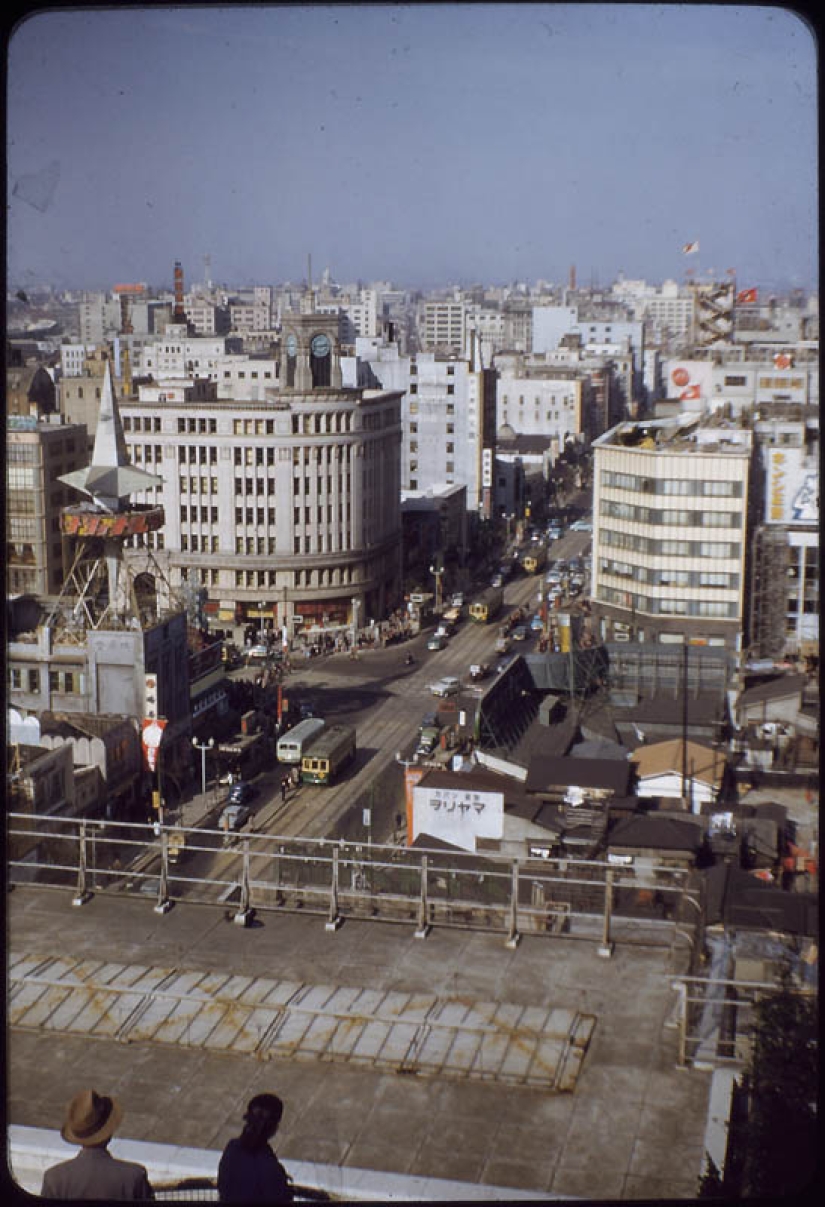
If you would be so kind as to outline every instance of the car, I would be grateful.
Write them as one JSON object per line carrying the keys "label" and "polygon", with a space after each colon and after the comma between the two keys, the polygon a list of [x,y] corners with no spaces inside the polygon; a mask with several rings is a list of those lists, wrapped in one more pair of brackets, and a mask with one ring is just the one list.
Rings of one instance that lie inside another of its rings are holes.
{"label": "car", "polygon": [[232,803],[226,806],[221,814],[219,824],[221,829],[236,831],[241,829],[251,816],[251,811],[249,807],[245,805]]}
{"label": "car", "polygon": [[455,624],[451,621],[442,621],[436,630],[435,636],[441,636],[448,638],[455,635],[457,631]]}
{"label": "car", "polygon": [[464,594],[459,592],[460,593],[454,593],[451,598],[451,606],[455,608],[462,608],[464,603]]}
{"label": "car", "polygon": [[530,629],[533,631],[541,631],[544,626],[543,621],[540,615],[536,613],[532,618],[530,622]]}
{"label": "car", "polygon": [[580,532],[592,532],[593,528],[592,520],[581,519],[574,522],[571,526],[571,531]]}
{"label": "car", "polygon": [[241,781],[231,785],[227,800],[227,805],[245,805],[253,798],[255,791],[252,785],[245,781]]}
{"label": "car", "polygon": [[446,697],[458,694],[460,690],[460,682],[458,678],[447,676],[430,685],[431,694],[438,697]]}
{"label": "car", "polygon": [[445,635],[437,633],[428,639],[426,647],[428,651],[438,651],[444,649],[447,644],[447,639]]}
{"label": "car", "polygon": [[490,669],[488,663],[475,663],[470,666],[469,674],[472,681],[480,681],[488,676]]}
{"label": "car", "polygon": [[511,636],[514,641],[523,641],[527,639],[528,633],[527,628],[523,625],[517,625],[512,631]]}
{"label": "car", "polygon": [[504,579],[501,573],[496,573],[491,580],[491,586],[494,588],[499,588],[503,587],[504,583]]}
{"label": "car", "polygon": [[507,653],[511,647],[511,642],[509,637],[501,633],[496,639],[495,650],[498,653]]}
{"label": "car", "polygon": [[271,650],[269,646],[264,644],[259,644],[251,646],[246,653],[247,662],[260,661],[265,660],[270,657]]}

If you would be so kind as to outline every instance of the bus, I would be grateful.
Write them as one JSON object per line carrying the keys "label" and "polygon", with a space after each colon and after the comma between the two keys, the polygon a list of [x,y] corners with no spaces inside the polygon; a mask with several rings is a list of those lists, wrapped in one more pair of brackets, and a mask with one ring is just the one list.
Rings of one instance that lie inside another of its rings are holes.
{"label": "bus", "polygon": [[546,545],[539,543],[534,543],[523,552],[521,559],[521,563],[526,573],[531,574],[535,574],[541,571],[545,566],[547,559],[547,549]]}
{"label": "bus", "polygon": [[301,761],[301,780],[306,783],[327,785],[333,782],[340,771],[354,759],[356,751],[356,739],[355,730],[349,726],[333,725],[317,736],[310,747],[304,754]]}
{"label": "bus", "polygon": [[278,762],[292,764],[300,764],[305,751],[325,727],[325,720],[315,717],[310,717],[302,721],[282,735],[277,742],[276,751]]}
{"label": "bus", "polygon": [[475,622],[485,624],[491,622],[501,609],[504,597],[503,589],[490,587],[483,592],[481,596],[470,604],[469,609],[470,618]]}

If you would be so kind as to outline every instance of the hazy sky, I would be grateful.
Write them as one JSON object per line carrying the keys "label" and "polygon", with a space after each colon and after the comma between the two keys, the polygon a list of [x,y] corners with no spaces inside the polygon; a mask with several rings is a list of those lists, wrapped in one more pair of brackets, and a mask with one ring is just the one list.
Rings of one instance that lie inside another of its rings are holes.
{"label": "hazy sky", "polygon": [[[774,6],[463,3],[173,7],[57,10],[32,15],[13,31],[8,44],[8,271],[10,284],[97,288],[133,281],[172,286],[174,261],[182,261],[187,285],[203,278],[208,253],[213,281],[237,285],[302,280],[311,254],[313,278],[328,267],[336,281],[384,279],[411,286],[567,279],[572,264],[581,283],[609,283],[620,273],[653,281],[736,269],[738,284],[778,288],[816,285],[818,260],[816,49],[812,32],[793,12]],[[685,257],[682,245],[699,239],[699,255]]]}

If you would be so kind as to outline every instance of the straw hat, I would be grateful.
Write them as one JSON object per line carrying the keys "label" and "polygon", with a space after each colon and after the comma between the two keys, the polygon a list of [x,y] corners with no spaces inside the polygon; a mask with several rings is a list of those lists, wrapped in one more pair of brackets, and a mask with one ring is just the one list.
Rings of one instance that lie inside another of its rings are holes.
{"label": "straw hat", "polygon": [[82,1090],[72,1098],[67,1107],[61,1135],[66,1142],[83,1146],[94,1146],[108,1140],[115,1132],[123,1116],[123,1110],[119,1103],[111,1097],[99,1095],[93,1090]]}

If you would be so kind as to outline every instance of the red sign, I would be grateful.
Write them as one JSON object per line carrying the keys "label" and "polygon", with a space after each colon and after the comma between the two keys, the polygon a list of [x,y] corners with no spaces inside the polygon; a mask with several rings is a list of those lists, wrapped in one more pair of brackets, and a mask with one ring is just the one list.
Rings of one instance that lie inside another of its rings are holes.
{"label": "red sign", "polygon": [[690,375],[687,369],[680,367],[672,371],[672,380],[674,384],[680,387],[687,386],[690,380]]}
{"label": "red sign", "polygon": [[146,766],[150,772],[154,772],[157,764],[158,753],[163,737],[163,733],[167,723],[165,719],[145,719],[142,728],[142,742]]}

